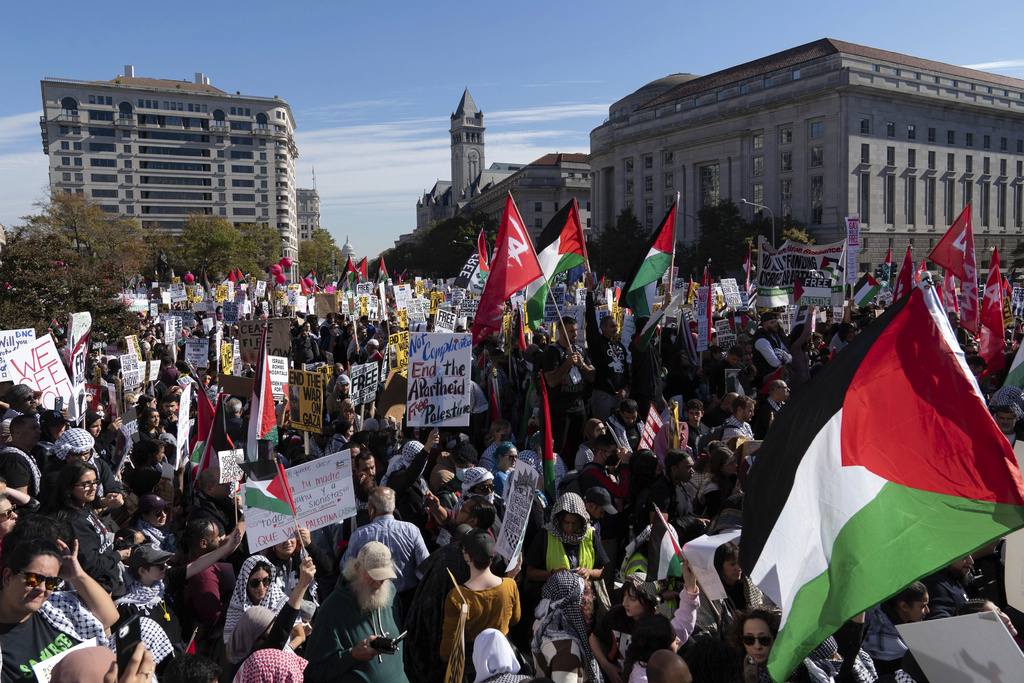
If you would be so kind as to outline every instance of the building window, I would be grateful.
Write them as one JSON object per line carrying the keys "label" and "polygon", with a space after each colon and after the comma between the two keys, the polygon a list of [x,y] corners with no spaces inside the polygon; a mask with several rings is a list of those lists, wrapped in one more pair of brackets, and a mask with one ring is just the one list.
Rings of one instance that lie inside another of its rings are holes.
{"label": "building window", "polygon": [[886,123],[886,136],[890,138],[895,138],[895,123],[890,121]]}
{"label": "building window", "polygon": [[654,212],[653,199],[645,199],[645,227],[649,229],[653,228]]}
{"label": "building window", "polygon": [[999,175],[1004,178],[1007,174],[1007,163],[1006,159],[1000,159],[1000,166]]}
{"label": "building window", "polygon": [[870,173],[862,173],[860,177],[861,182],[860,193],[860,213],[861,221],[867,225],[870,221],[870,208],[871,204],[870,199]]}
{"label": "building window", "polygon": [[1024,162],[1020,161],[1016,161],[1016,175],[1019,179],[1024,173]]}
{"label": "building window", "polygon": [[534,205],[534,211],[540,213],[538,212],[542,212],[542,202],[535,202]]}
{"label": "building window", "polygon": [[1008,139],[1005,137],[1001,137],[1000,142],[1000,151],[1004,151],[1003,152],[1007,151],[1008,147]]}
{"label": "building window", "polygon": [[70,143],[67,141],[63,141],[59,144],[61,145],[61,150],[70,150]]}
{"label": "building window", "polygon": [[1001,229],[1006,227],[1006,183],[997,183],[996,187],[997,217],[997,224]]}
{"label": "building window", "polygon": [[973,182],[969,179],[965,179],[964,184],[964,195],[962,204],[962,208],[967,206],[972,203],[973,199]]}
{"label": "building window", "polygon": [[823,121],[817,121],[811,123],[810,130],[810,138],[818,138],[823,136]]}
{"label": "building window", "polygon": [[870,135],[870,124],[871,122],[869,118],[860,118],[860,133],[863,135]]}
{"label": "building window", "polygon": [[783,172],[788,172],[792,171],[792,152],[787,151],[781,153],[781,157],[780,170]]}
{"label": "building window", "polygon": [[[764,186],[760,183],[756,183],[752,185],[752,195],[754,203],[764,205]],[[754,218],[758,220],[762,220],[764,211],[761,209],[757,209],[754,213]]]}
{"label": "building window", "polygon": [[626,179],[625,184],[625,195],[633,195],[633,179]]}
{"label": "building window", "polygon": [[965,143],[967,147],[973,147],[974,141],[973,137],[973,133],[968,132],[966,135]]}
{"label": "building window", "polygon": [[955,182],[952,178],[945,181],[945,217],[947,224],[952,224],[954,217],[954,212]]}
{"label": "building window", "polygon": [[666,211],[672,207],[675,202],[675,195],[665,195],[664,200],[664,210]]}
{"label": "building window", "polygon": [[895,147],[888,145],[886,153],[886,164],[889,166],[895,166]]}
{"label": "building window", "polygon": [[644,192],[653,192],[653,176],[644,176]]}
{"label": "building window", "polygon": [[701,208],[713,206],[719,202],[720,194],[720,168],[718,164],[714,164],[700,167],[699,173],[701,193],[700,197],[701,203]]}
{"label": "building window", "polygon": [[965,172],[969,174],[973,173],[973,155],[967,155],[965,161]]}
{"label": "building window", "polygon": [[907,177],[906,194],[906,216],[907,224],[912,226],[916,224],[916,178],[912,176]]}
{"label": "building window", "polygon": [[784,217],[792,217],[792,180],[788,179],[780,180],[780,194],[782,213]]}
{"label": "building window", "polygon": [[757,133],[752,136],[752,150],[759,150],[763,149],[764,137],[763,133]]}
{"label": "building window", "polygon": [[907,140],[916,140],[916,124],[908,124],[907,129]]}
{"label": "building window", "polygon": [[543,227],[542,220],[541,218],[536,218],[534,222],[534,226],[536,229],[540,229]]}
{"label": "building window", "polygon": [[664,166],[670,166],[673,164],[674,154],[671,150],[664,153]]}
{"label": "building window", "polygon": [[780,144],[792,144],[792,127],[785,127],[780,129],[780,136],[779,138]]}
{"label": "building window", "polygon": [[811,222],[812,225],[818,225],[822,224],[823,216],[823,176],[819,176],[810,177]]}
{"label": "building window", "polygon": [[980,200],[981,206],[981,222],[984,227],[989,227],[990,223],[990,193],[991,187],[990,182],[986,181],[982,183],[982,187]]}
{"label": "building window", "polygon": [[624,160],[625,170],[626,173],[633,173],[633,158],[629,158]]}
{"label": "building window", "polygon": [[62,179],[63,181],[70,182],[72,176],[70,172],[66,172],[68,173],[62,173]]}
{"label": "building window", "polygon": [[895,174],[886,174],[884,182],[884,201],[885,223],[890,225],[894,224],[895,208]]}
{"label": "building window", "polygon": [[908,163],[907,161],[908,168],[916,168],[916,149],[908,149]]}
{"label": "building window", "polygon": [[812,146],[810,152],[811,152],[810,161],[810,167],[819,167],[823,165],[823,146]]}
{"label": "building window", "polygon": [[955,172],[955,155],[952,153],[947,153],[947,172]]}
{"label": "building window", "polygon": [[951,130],[947,130],[947,145],[955,145],[955,131]]}
{"label": "building window", "polygon": [[643,157],[643,166],[644,170],[651,170],[653,167],[653,158],[650,154]]}
{"label": "building window", "polygon": [[861,164],[870,164],[870,144],[861,144],[861,151],[860,160]]}
{"label": "building window", "polygon": [[763,88],[768,89],[766,88],[770,88],[772,84],[772,80],[770,76],[766,77],[764,77],[763,82]]}
{"label": "building window", "polygon": [[925,210],[926,212],[925,217],[926,225],[934,226],[935,222],[935,202],[936,182],[935,178],[927,178],[925,182]]}
{"label": "building window", "polygon": [[793,80],[799,80],[801,77],[801,73],[800,69],[794,69],[792,73],[792,76]]}
{"label": "building window", "polygon": [[753,164],[752,171],[752,175],[757,176],[762,176],[764,173],[764,161],[763,156],[756,156],[752,158]]}
{"label": "building window", "polygon": [[936,129],[933,127],[928,127],[928,143],[932,143],[936,142]]}
{"label": "building window", "polygon": [[927,165],[929,170],[935,170],[936,162],[936,153],[933,151],[929,151],[927,159],[928,159]]}
{"label": "building window", "polygon": [[742,84],[740,87],[740,94],[743,95],[747,94],[748,90],[748,86],[746,84]]}
{"label": "building window", "polygon": [[1022,186],[1018,184],[1013,186],[1014,226],[1019,229],[1024,225],[1024,216],[1021,215],[1024,213],[1024,192],[1022,192]]}
{"label": "building window", "polygon": [[983,157],[983,175],[990,175],[990,157]]}
{"label": "building window", "polygon": [[987,149],[986,150],[991,148],[991,136],[989,135],[984,135],[983,138],[983,149]]}
{"label": "building window", "polygon": [[674,182],[674,177],[673,173],[666,173],[664,177],[664,189],[672,189]]}

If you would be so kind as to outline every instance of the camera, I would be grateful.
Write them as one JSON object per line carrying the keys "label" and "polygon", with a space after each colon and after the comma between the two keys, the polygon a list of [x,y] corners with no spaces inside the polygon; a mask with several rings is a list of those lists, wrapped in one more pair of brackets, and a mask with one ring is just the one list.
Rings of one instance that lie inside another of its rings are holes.
{"label": "camera", "polygon": [[383,654],[396,654],[399,644],[407,634],[407,630],[396,638],[378,637],[370,641],[370,647],[376,651]]}

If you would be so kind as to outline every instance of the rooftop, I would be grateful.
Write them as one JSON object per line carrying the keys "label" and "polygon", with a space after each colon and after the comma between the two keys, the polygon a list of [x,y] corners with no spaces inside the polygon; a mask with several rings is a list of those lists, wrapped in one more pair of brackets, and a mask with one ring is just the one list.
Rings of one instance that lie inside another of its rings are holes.
{"label": "rooftop", "polygon": [[556,166],[563,163],[587,163],[587,154],[579,153],[549,153],[530,163],[529,166]]}
{"label": "rooftop", "polygon": [[451,118],[469,117],[473,117],[480,113],[467,87],[464,92],[457,108]]}
{"label": "rooftop", "polygon": [[196,83],[187,80],[177,81],[178,80],[120,76],[107,81],[92,81],[93,84],[109,84],[179,90],[194,92],[211,92],[219,94],[229,94],[208,84]]}

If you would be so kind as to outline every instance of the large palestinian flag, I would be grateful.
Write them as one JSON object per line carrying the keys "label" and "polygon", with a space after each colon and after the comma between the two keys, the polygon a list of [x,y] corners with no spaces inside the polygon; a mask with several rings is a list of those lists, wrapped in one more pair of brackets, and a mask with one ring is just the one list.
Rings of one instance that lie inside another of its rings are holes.
{"label": "large palestinian flag", "polygon": [[526,291],[526,310],[530,328],[536,330],[543,320],[546,301],[548,294],[548,283],[557,275],[587,263],[586,245],[575,197],[555,215],[540,234],[536,245],[537,257],[544,275],[527,286]]}
{"label": "large palestinian flag", "polygon": [[934,289],[924,284],[896,302],[831,362],[779,413],[746,480],[740,566],[783,610],[783,624],[767,665],[775,681],[783,681],[807,654],[850,618],[892,596],[902,588],[1024,524],[1024,486],[1013,452],[990,416],[970,374]]}
{"label": "large palestinian flag", "polygon": [[657,290],[657,283],[669,269],[674,251],[676,236],[675,226],[676,220],[676,206],[675,202],[669,209],[660,225],[652,234],[640,259],[634,265],[619,298],[619,306],[631,309],[635,319],[652,316]]}

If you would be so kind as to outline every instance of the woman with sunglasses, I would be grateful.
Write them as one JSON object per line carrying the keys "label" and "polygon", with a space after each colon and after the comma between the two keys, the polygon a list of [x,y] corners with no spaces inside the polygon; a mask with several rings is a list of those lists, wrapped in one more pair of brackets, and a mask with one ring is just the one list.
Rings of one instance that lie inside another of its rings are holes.
{"label": "woman with sunglasses", "polygon": [[[107,641],[104,630],[112,627],[118,618],[118,613],[109,595],[83,568],[77,560],[79,549],[77,540],[70,549],[64,542],[34,538],[19,543],[4,554],[3,570],[0,576],[0,650],[3,654],[0,681],[17,681],[33,678],[31,662],[38,662],[70,648],[92,637],[97,637],[104,646]],[[73,592],[54,592],[64,582],[69,582]]]}
{"label": "woman with sunglasses", "polygon": [[743,653],[743,683],[770,683],[772,680],[766,668],[771,649],[780,627],[781,615],[778,610],[765,607],[756,607],[738,614],[732,625],[732,643],[738,652]]}
{"label": "woman with sunglasses", "polygon": [[503,496],[504,486],[510,474],[515,468],[518,457],[518,452],[515,446],[509,441],[504,441],[499,444],[495,451],[497,463],[496,469],[493,473],[494,479],[494,493],[498,496]]}
{"label": "woman with sunglasses", "polygon": [[224,628],[223,639],[225,643],[229,642],[233,631],[242,616],[247,610],[256,605],[268,608],[277,614],[288,598],[275,580],[276,570],[268,558],[260,554],[250,556],[241,567],[229,605]]}
{"label": "woman with sunglasses", "polygon": [[68,523],[79,542],[78,559],[87,573],[94,578],[108,591],[112,592],[123,584],[122,568],[120,555],[113,548],[113,532],[103,523],[94,510],[93,505],[97,498],[97,491],[100,484],[97,469],[90,463],[81,460],[67,463],[61,470],[53,491],[52,508],[58,520]]}

